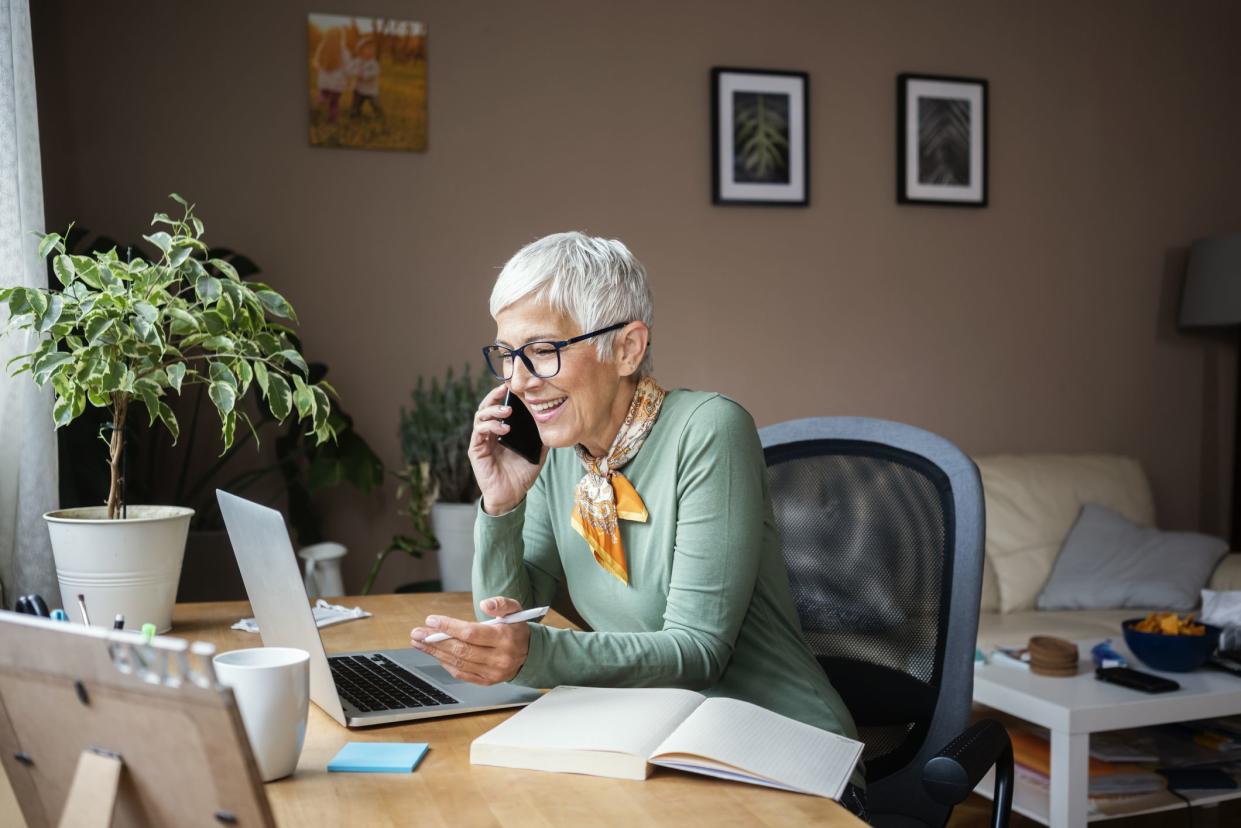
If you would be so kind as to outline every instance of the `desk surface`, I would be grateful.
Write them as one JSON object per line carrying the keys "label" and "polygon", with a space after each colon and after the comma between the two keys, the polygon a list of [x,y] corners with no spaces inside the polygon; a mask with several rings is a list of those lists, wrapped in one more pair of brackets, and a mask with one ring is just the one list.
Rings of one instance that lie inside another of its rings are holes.
{"label": "desk surface", "polygon": [[[346,730],[312,704],[304,748],[295,775],[265,786],[279,825],[367,825],[473,826],[612,825],[688,826],[709,822],[714,826],[862,825],[831,800],[660,769],[644,782],[469,765],[470,742],[514,711],[473,714],[362,729]],[[470,618],[470,596],[464,593],[371,596],[343,599],[341,603],[366,608],[374,616],[321,629],[326,651],[408,647],[408,630],[432,612]],[[431,749],[414,774],[328,774],[324,766],[347,741],[427,741]],[[220,651],[260,645],[258,635],[229,630],[231,623],[251,613],[245,601],[177,605],[170,635],[214,643]],[[551,616],[546,623],[569,626],[560,616]]]}

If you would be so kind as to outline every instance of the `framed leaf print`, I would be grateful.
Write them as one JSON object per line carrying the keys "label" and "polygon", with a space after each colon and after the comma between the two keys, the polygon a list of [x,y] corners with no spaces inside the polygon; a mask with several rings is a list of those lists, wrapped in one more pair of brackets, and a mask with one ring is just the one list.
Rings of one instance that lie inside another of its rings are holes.
{"label": "framed leaf print", "polygon": [[720,205],[764,205],[805,206],[809,203],[808,114],[808,75],[803,72],[729,68],[717,67],[711,71],[712,123],[713,203]]}
{"label": "framed leaf print", "polygon": [[987,81],[973,78],[903,74],[898,77],[897,203],[977,207],[986,206],[988,197],[987,138]]}

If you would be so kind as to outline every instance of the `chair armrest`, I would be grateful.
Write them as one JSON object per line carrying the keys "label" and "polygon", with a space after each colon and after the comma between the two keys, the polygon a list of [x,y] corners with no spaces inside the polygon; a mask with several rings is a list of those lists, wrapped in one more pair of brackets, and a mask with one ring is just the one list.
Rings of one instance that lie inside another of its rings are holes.
{"label": "chair armrest", "polygon": [[955,738],[923,767],[923,785],[930,797],[941,804],[954,806],[964,800],[978,784],[992,766],[996,769],[995,793],[992,812],[992,824],[997,827],[1007,825],[1011,811],[1013,780],[1013,754],[1010,740],[1004,726],[994,719],[984,719],[977,722]]}
{"label": "chair armrest", "polygon": [[1224,556],[1214,571],[1208,585],[1209,589],[1219,591],[1241,590],[1241,554],[1229,553]]}

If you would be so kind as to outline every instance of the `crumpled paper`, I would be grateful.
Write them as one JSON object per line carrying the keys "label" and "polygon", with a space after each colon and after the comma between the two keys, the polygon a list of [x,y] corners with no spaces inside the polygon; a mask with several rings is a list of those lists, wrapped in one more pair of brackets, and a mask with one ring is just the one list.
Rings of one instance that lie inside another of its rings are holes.
{"label": "crumpled paper", "polygon": [[[318,599],[312,610],[316,625],[320,628],[373,615],[359,607],[349,608],[344,606],[331,604],[323,599]],[[232,625],[231,629],[254,633],[259,633],[259,627],[256,619],[252,617],[242,619]]]}

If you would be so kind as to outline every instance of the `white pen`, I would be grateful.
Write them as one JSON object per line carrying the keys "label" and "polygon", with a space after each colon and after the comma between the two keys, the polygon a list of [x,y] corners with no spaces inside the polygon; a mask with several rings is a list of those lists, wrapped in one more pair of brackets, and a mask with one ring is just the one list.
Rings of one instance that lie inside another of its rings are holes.
{"label": "white pen", "polygon": [[[498,624],[511,624],[533,620],[543,616],[550,610],[548,606],[521,611],[504,616],[493,618],[482,623],[491,625]],[[424,643],[436,643],[448,640],[453,636],[440,632],[431,634],[424,639]]]}

